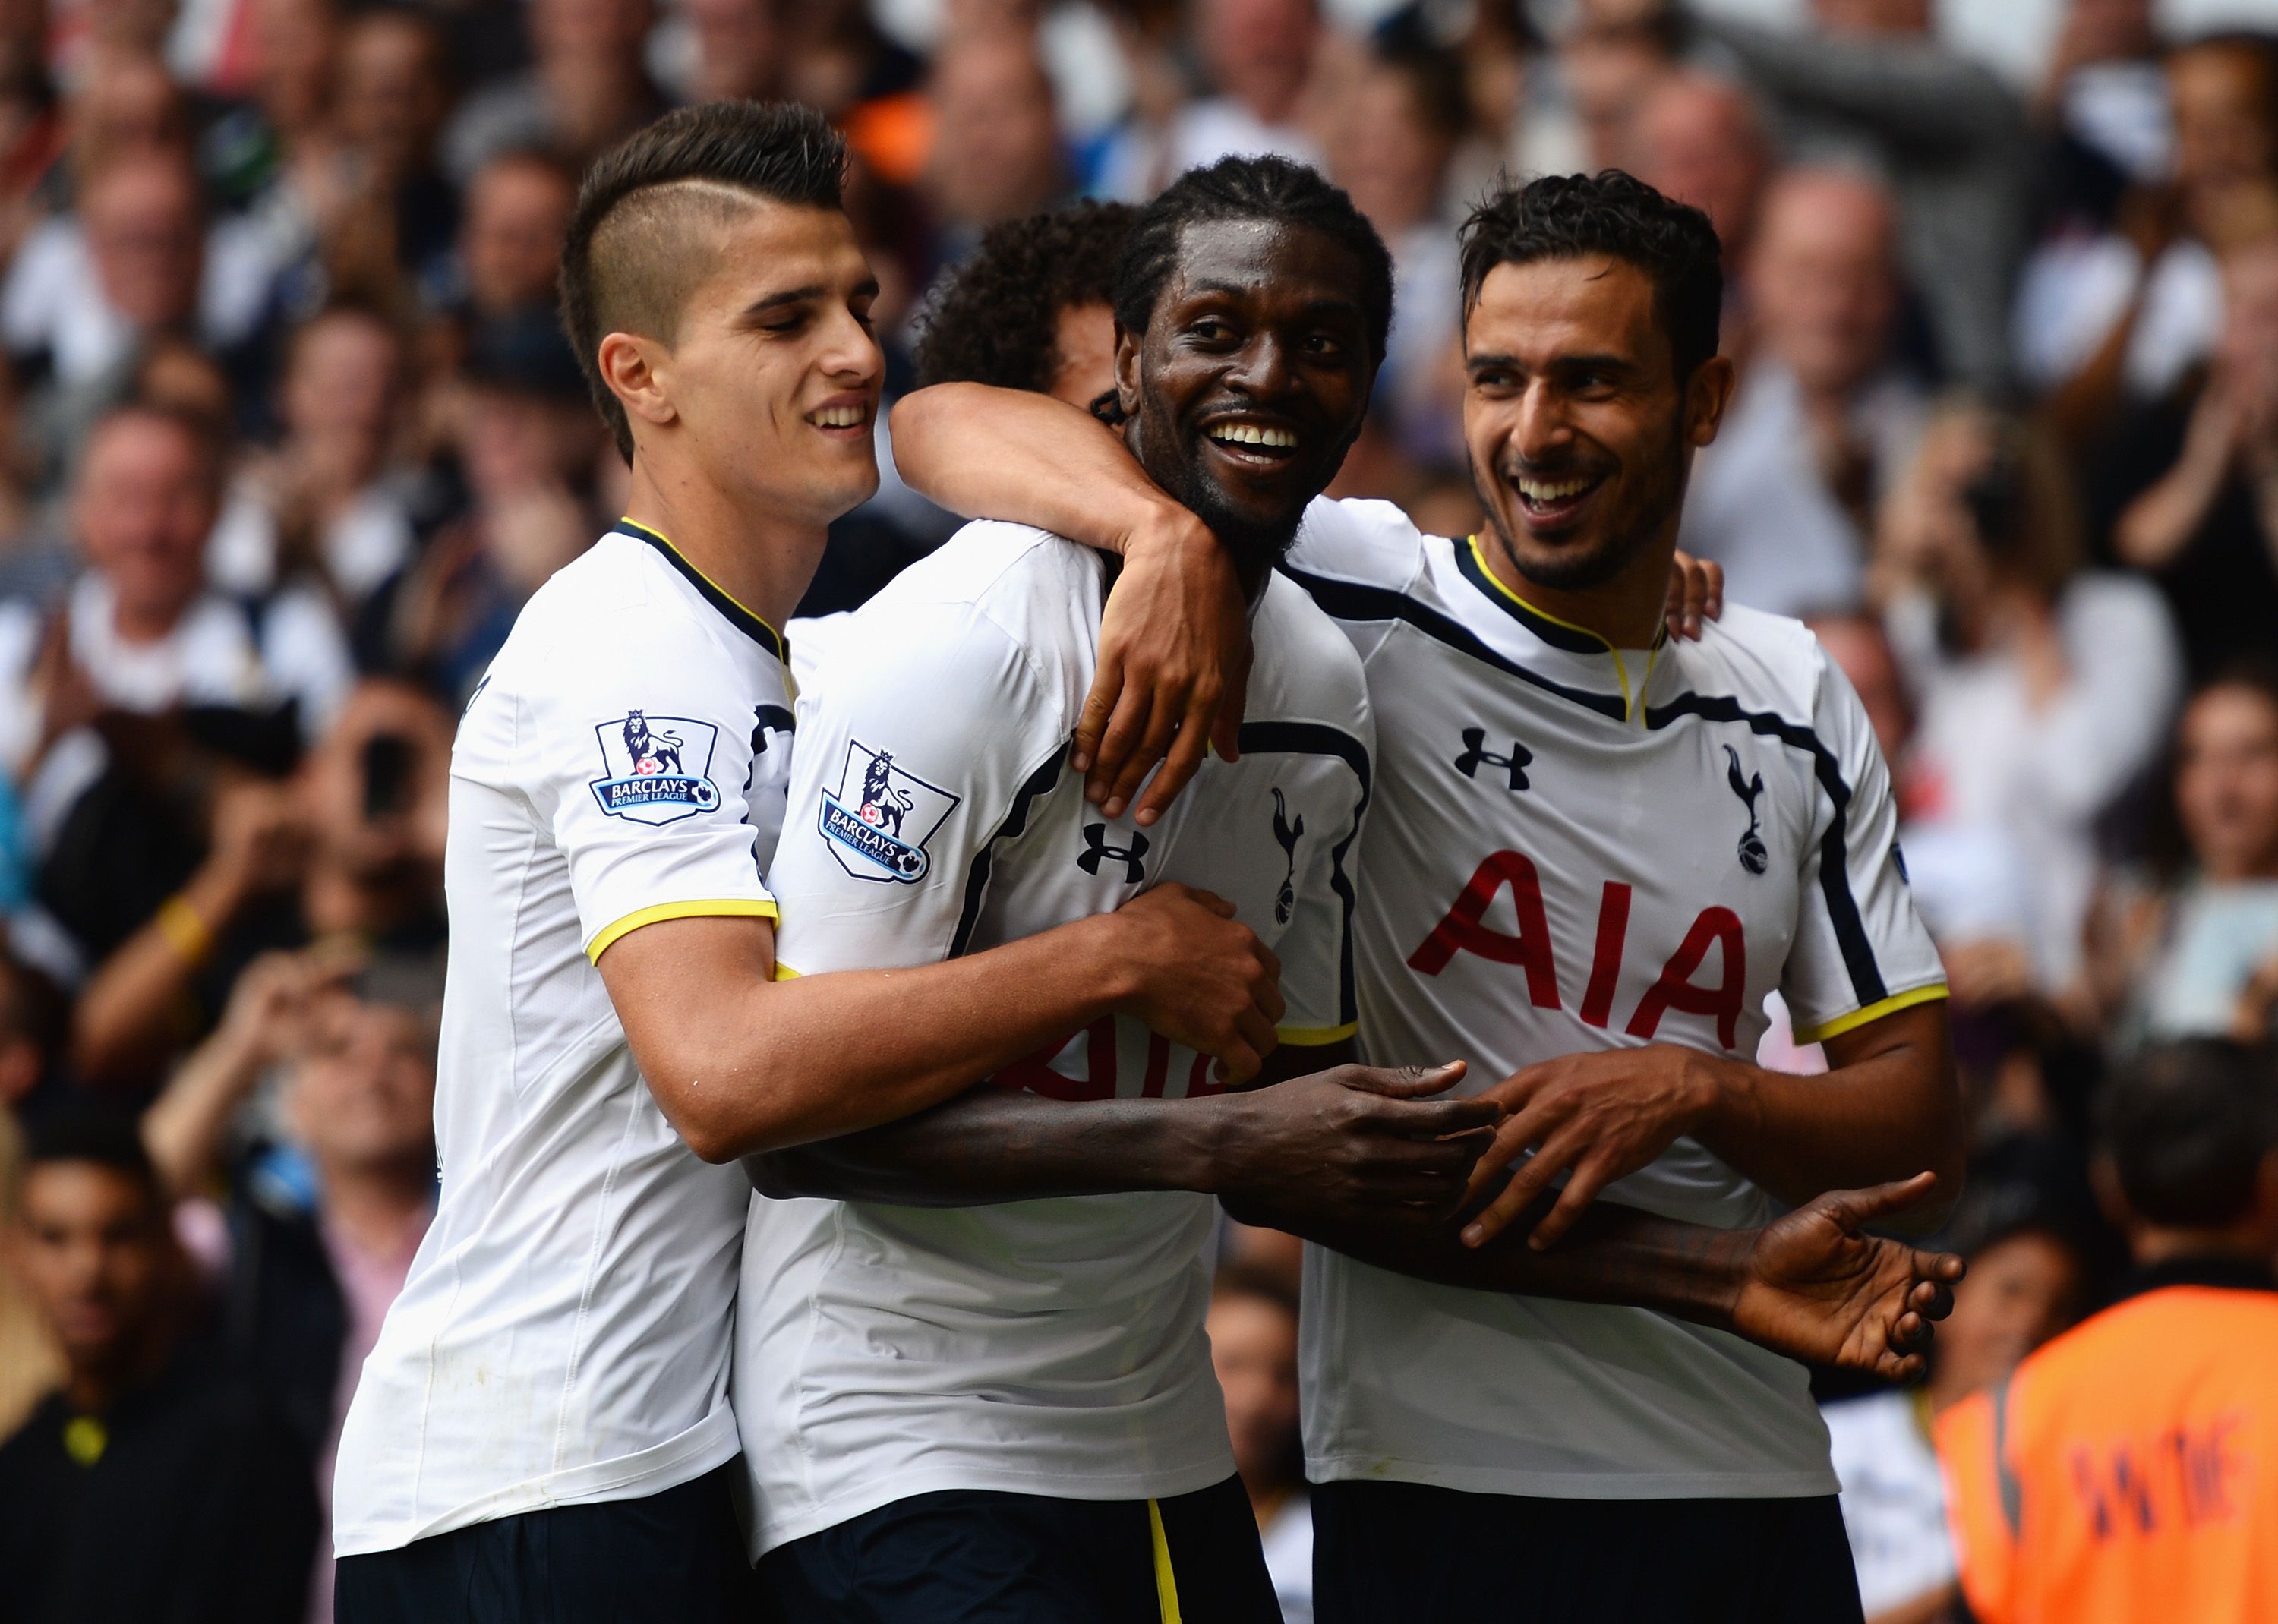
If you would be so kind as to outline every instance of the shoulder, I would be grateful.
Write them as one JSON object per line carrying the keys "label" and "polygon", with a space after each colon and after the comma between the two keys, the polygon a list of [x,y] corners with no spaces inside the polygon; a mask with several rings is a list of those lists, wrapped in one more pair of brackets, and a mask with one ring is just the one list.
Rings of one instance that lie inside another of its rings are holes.
{"label": "shoulder", "polygon": [[677,675],[697,675],[707,680],[731,680],[747,665],[715,613],[689,593],[671,590],[668,568],[647,546],[620,536],[605,535],[583,554],[554,574],[524,605],[492,667],[493,682],[525,693],[574,692],[585,686],[608,684],[624,673],[669,667]]}
{"label": "shoulder", "polygon": [[1704,622],[1702,637],[1695,644],[1680,645],[1691,686],[1724,691],[1748,709],[1772,711],[1799,720],[1808,719],[1816,711],[1832,668],[1816,634],[1800,620],[1731,604],[1718,621]]}
{"label": "shoulder", "polygon": [[1309,504],[1288,558],[1288,567],[1295,573],[1395,590],[1404,587],[1424,568],[1427,538],[1399,507],[1385,500],[1320,498]]}
{"label": "shoulder", "polygon": [[1042,529],[984,519],[966,524],[933,553],[905,570],[867,604],[885,607],[964,604],[992,616],[1013,616],[1031,601],[1070,590],[1099,591],[1105,573],[1103,555]]}
{"label": "shoulder", "polygon": [[1252,717],[1287,716],[1343,725],[1368,715],[1367,686],[1363,664],[1349,638],[1300,584],[1278,572],[1270,577],[1252,623],[1257,658],[1251,674],[1248,709]]}

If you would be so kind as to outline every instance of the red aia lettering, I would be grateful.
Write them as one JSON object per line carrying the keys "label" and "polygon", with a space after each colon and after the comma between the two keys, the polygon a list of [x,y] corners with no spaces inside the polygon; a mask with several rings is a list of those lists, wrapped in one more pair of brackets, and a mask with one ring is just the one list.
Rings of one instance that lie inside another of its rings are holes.
{"label": "red aia lettering", "polygon": [[1608,1024],[1619,976],[1632,898],[1632,886],[1611,880],[1604,884],[1592,970],[1579,1016],[1585,1023],[1602,1029]]}
{"label": "red aia lettering", "polygon": [[[1715,1017],[1720,1046],[1732,1048],[1746,987],[1745,945],[1741,921],[1730,909],[1713,905],[1701,912],[1654,986],[1644,996],[1625,1030],[1630,1036],[1651,1040],[1663,1016],[1670,1008],[1689,1014]],[[1722,980],[1714,987],[1699,987],[1691,980],[1712,945],[1722,944]]]}
{"label": "red aia lettering", "polygon": [[[1524,855],[1509,850],[1493,853],[1480,864],[1451,909],[1408,960],[1410,967],[1426,975],[1438,975],[1461,949],[1496,962],[1524,966],[1530,1000],[1537,1008],[1561,1009],[1556,968],[1536,865]],[[1510,887],[1520,931],[1515,937],[1487,927],[1480,922],[1489,904],[1502,888]]]}

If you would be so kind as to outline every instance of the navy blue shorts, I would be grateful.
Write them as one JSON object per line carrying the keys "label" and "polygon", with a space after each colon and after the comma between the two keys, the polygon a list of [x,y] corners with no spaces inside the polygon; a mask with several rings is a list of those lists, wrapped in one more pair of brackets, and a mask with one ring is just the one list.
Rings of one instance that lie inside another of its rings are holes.
{"label": "navy blue shorts", "polygon": [[692,1482],[641,1498],[547,1508],[476,1524],[418,1541],[401,1549],[342,1558],[336,1566],[335,1624],[748,1624],[763,1618],[728,1489],[742,1466],[733,1462]]}
{"label": "navy blue shorts", "polygon": [[1342,1480],[1313,1486],[1316,1624],[1406,1624],[1443,1620],[1489,1624],[1861,1624],[1861,1606],[1849,1547],[1835,1498],[1772,1499],[1564,1500],[1477,1494],[1395,1482]]}
{"label": "navy blue shorts", "polygon": [[983,1491],[946,1491],[913,1496],[779,1548],[761,1559],[758,1574],[784,1624],[1280,1624],[1280,1616],[1261,1551],[1250,1505],[1237,1478],[1205,1490],[1158,1501],[1083,1501]]}

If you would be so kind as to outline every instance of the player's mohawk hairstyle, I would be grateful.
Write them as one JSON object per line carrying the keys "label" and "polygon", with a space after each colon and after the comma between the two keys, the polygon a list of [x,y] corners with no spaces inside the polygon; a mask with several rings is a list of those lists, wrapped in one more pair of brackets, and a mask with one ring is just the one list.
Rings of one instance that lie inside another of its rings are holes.
{"label": "player's mohawk hairstyle", "polygon": [[1713,225],[1701,210],[1674,201],[1624,172],[1607,169],[1597,175],[1541,176],[1522,186],[1504,185],[1477,205],[1461,229],[1463,307],[1467,318],[1488,275],[1498,266],[1603,255],[1624,261],[1645,271],[1654,282],[1656,317],[1670,340],[1680,381],[1716,353],[1723,295],[1721,250]]}
{"label": "player's mohawk hairstyle", "polygon": [[1131,334],[1143,332],[1177,263],[1183,233],[1189,224],[1255,219],[1304,226],[1319,231],[1352,249],[1365,269],[1358,294],[1368,323],[1372,365],[1381,362],[1393,314],[1392,258],[1379,234],[1343,191],[1311,167],[1279,156],[1231,156],[1182,174],[1141,210],[1116,277],[1114,307],[1118,324]]}
{"label": "player's mohawk hairstyle", "polygon": [[798,207],[841,208],[848,155],[845,139],[815,111],[798,104],[725,101],[675,110],[637,132],[598,159],[585,175],[566,233],[560,278],[562,321],[598,408],[628,463],[633,445],[625,413],[598,372],[597,345],[611,331],[625,331],[668,339],[673,337],[681,307],[713,263],[687,230],[692,219],[707,227],[730,220],[744,199],[757,198]]}

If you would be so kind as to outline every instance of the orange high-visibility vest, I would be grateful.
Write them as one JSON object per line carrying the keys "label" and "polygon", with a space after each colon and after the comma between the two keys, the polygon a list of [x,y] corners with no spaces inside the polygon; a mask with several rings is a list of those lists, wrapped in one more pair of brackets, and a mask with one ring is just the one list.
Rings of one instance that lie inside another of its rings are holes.
{"label": "orange high-visibility vest", "polygon": [[2196,1285],[2164,1285],[2101,1312],[2037,1352],[2003,1384],[1953,1407],[1936,1428],[1963,1590],[1981,1624],[2271,1624],[2278,1620],[2278,1290]]}

